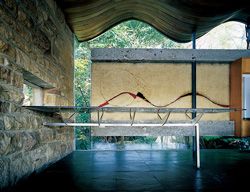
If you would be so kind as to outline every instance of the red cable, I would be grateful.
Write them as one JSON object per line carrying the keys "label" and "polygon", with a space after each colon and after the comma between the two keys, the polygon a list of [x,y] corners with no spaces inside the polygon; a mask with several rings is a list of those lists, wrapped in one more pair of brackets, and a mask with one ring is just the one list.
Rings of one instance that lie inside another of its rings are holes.
{"label": "red cable", "polygon": [[[160,107],[158,108],[166,107],[174,103],[180,99],[187,96],[191,96],[193,94],[191,93],[187,93],[180,96],[176,99],[169,103],[165,105],[160,106],[156,105],[151,102],[140,92],[139,92],[136,94],[134,94],[130,92],[122,92],[117,95],[111,98],[98,106],[99,107],[103,107],[109,104],[110,101],[122,95],[127,94],[134,98],[135,100],[138,97],[151,105],[155,107]],[[222,107],[229,107],[229,105],[221,104],[214,101],[208,97],[200,93],[196,93],[196,95],[200,96],[205,98],[214,104],[219,106]]]}
{"label": "red cable", "polygon": [[109,104],[110,101],[122,95],[127,94],[134,98],[135,100],[136,98],[138,96],[130,92],[122,92],[117,95],[104,102],[97,107],[103,107]]}

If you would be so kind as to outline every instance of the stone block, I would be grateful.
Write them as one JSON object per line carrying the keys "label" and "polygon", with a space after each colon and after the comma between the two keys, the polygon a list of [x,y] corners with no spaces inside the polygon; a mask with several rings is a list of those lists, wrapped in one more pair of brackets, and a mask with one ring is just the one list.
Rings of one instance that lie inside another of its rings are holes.
{"label": "stone block", "polygon": [[60,150],[62,157],[63,155],[68,153],[68,148],[67,144],[63,143],[61,145],[61,150]]}
{"label": "stone block", "polygon": [[25,68],[25,66],[27,66],[31,65],[31,61],[28,55],[21,50],[19,49],[17,49],[16,52],[16,62],[21,66]]}
{"label": "stone block", "polygon": [[40,144],[40,138],[38,132],[29,132],[25,131],[21,132],[20,131],[16,132],[17,131],[7,132],[6,133],[2,131],[0,133],[0,155],[6,155],[18,152],[22,150],[28,151],[34,148]]}
{"label": "stone block", "polygon": [[5,129],[3,118],[3,117],[0,116],[0,131]]}
{"label": "stone block", "polygon": [[8,49],[3,53],[6,55],[14,60],[15,60],[16,55],[16,51],[15,47],[9,46],[8,45]]}
{"label": "stone block", "polygon": [[16,88],[21,88],[22,85],[23,87],[23,83],[22,74],[14,71],[10,68],[2,65],[0,65],[0,81],[3,81],[4,83],[12,85],[18,87]]}
{"label": "stone block", "polygon": [[19,37],[20,38],[26,41],[27,41],[31,42],[31,35],[30,31],[26,29],[22,26],[20,25],[16,25],[16,32]]}
{"label": "stone block", "polygon": [[21,116],[16,116],[4,115],[3,117],[3,121],[5,129],[6,130],[16,130],[22,128],[24,124],[23,120],[27,120],[26,119],[25,117],[21,118],[19,117]]}
{"label": "stone block", "polygon": [[3,18],[1,19],[5,21],[9,27],[13,27],[15,23],[14,18],[13,20],[13,16],[10,11],[3,6],[1,4],[0,9],[0,17]]}
{"label": "stone block", "polygon": [[14,71],[10,68],[0,65],[0,81],[2,81],[6,83],[7,84],[9,84],[17,87],[20,88],[23,86],[23,79],[22,74]]}
{"label": "stone block", "polygon": [[9,68],[2,66],[0,66],[0,80],[4,81],[6,83],[11,83],[12,72],[11,71]]}
{"label": "stone block", "polygon": [[0,133],[0,154],[1,156],[7,153],[10,148],[11,141],[11,137],[6,134],[7,133],[1,132]]}
{"label": "stone block", "polygon": [[9,147],[6,152],[6,154],[9,154],[17,152],[22,150],[23,146],[23,139],[22,135],[24,135],[20,132],[12,132],[14,133],[10,133],[9,136],[10,138],[11,136],[11,141]]}
{"label": "stone block", "polygon": [[30,13],[30,15],[33,15],[35,17],[37,14],[37,8],[36,4],[37,2],[33,0],[32,1],[28,0],[20,0],[20,4],[22,4],[22,6],[25,11]]}
{"label": "stone block", "polygon": [[12,89],[8,88],[7,87],[0,84],[0,93],[1,91],[0,98],[1,100],[10,101],[17,103],[22,103],[22,102],[24,98],[24,97],[23,93],[17,91]]}
{"label": "stone block", "polygon": [[2,101],[0,101],[0,112],[5,113],[9,112],[10,104]]}
{"label": "stone block", "polygon": [[3,117],[4,127],[7,131],[8,130],[12,129],[14,126],[13,127],[14,123],[14,121],[13,123],[14,118],[9,116],[5,116]]}
{"label": "stone block", "polygon": [[32,127],[30,128],[35,129],[39,129],[43,127],[42,125],[42,121],[43,122],[41,118],[34,116],[33,115],[31,120],[33,121],[31,121],[32,125]]}
{"label": "stone block", "polygon": [[8,186],[9,182],[9,172],[10,160],[7,158],[0,157],[0,190],[5,187]]}
{"label": "stone block", "polygon": [[65,127],[62,127],[54,129],[55,130],[56,140],[65,141],[67,141],[71,138],[72,134],[68,131],[73,128],[71,127],[72,128]]}
{"label": "stone block", "polygon": [[73,148],[73,139],[71,142],[67,142],[66,145],[67,145],[67,149],[66,154],[67,154],[71,153],[74,149]]}
{"label": "stone block", "polygon": [[13,31],[8,27],[6,27],[5,23],[1,21],[0,22],[0,32],[1,36],[0,36],[3,41],[8,41],[12,39],[13,37]]}
{"label": "stone block", "polygon": [[[43,145],[45,146],[42,146],[31,151],[30,150],[31,163],[34,170],[41,168],[41,167],[47,163],[47,158],[46,154],[47,150],[47,145]],[[28,151],[27,153],[29,153]]]}
{"label": "stone block", "polygon": [[34,26],[32,19],[27,15],[28,14],[23,11],[24,10],[18,9],[18,14],[17,21],[21,23],[22,25],[28,28],[30,28]]}
{"label": "stone block", "polygon": [[16,112],[20,112],[21,109],[20,106],[17,105],[10,102],[5,101],[1,101],[0,99],[0,113],[9,113]]}
{"label": "stone block", "polygon": [[13,155],[12,155],[10,159],[10,184],[12,185],[16,184],[17,181],[21,178],[28,174],[30,174],[33,170],[32,166],[31,165],[31,161],[30,156],[24,155],[23,157],[22,153],[17,153]]}
{"label": "stone block", "polygon": [[[0,39],[0,52],[4,53],[5,52],[8,50],[9,46],[6,42]],[[1,26],[0,28],[0,34],[1,32]]]}
{"label": "stone block", "polygon": [[53,161],[57,160],[61,158],[61,142],[55,141],[57,142],[48,143],[48,147],[47,152],[48,161]]}
{"label": "stone block", "polygon": [[39,130],[40,139],[42,143],[46,143],[52,141],[54,138],[54,134],[52,129],[48,128],[44,128]]}
{"label": "stone block", "polygon": [[33,34],[33,42],[35,46],[39,48],[40,51],[42,51],[42,53],[47,53],[49,52],[51,48],[51,44],[48,38],[42,31],[37,29]]}
{"label": "stone block", "polygon": [[7,115],[3,116],[4,126],[5,124],[5,129],[8,130],[26,129],[37,129],[41,128],[41,126],[40,122],[37,121],[40,119],[36,117],[36,116],[24,114],[19,113],[18,115],[17,113],[14,115]]}
{"label": "stone block", "polygon": [[3,2],[6,6],[7,8],[8,6],[8,10],[11,11],[12,15],[15,16],[17,11],[17,4],[15,0],[3,0]]}
{"label": "stone block", "polygon": [[33,129],[33,116],[32,115],[30,116],[26,115],[22,117],[23,127],[21,128],[26,129]]}
{"label": "stone block", "polygon": [[33,149],[38,145],[39,145],[40,141],[39,133],[37,132],[25,132],[21,135],[23,135],[23,147],[24,151],[29,151]]}
{"label": "stone block", "polygon": [[15,71],[12,81],[12,85],[18,88],[22,88],[24,83],[23,77],[22,73],[16,72]]}
{"label": "stone block", "polygon": [[57,29],[55,25],[51,19],[49,18],[43,23],[45,24],[41,26],[41,30],[47,35],[49,35],[47,36],[51,38],[50,39],[58,34]]}

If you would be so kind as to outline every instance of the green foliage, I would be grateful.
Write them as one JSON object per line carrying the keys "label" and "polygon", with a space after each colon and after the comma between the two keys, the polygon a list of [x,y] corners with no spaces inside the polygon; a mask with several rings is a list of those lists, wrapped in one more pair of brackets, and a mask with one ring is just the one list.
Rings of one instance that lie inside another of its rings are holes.
{"label": "green foliage", "polygon": [[24,98],[23,105],[29,106],[27,105],[32,105],[33,96],[32,91],[32,87],[26,84],[23,85],[23,90]]}
{"label": "green foliage", "polygon": [[113,47],[120,48],[179,48],[180,44],[174,42],[167,38],[162,34],[146,23],[135,20],[130,20],[120,24],[109,30],[100,36],[94,39],[89,41],[89,46],[92,48],[109,48]]}
{"label": "green foliage", "polygon": [[201,147],[207,149],[244,149],[249,149],[249,139],[245,138],[244,139],[237,137],[216,136],[204,136],[206,137],[201,137]]}
{"label": "green foliage", "polygon": [[[90,67],[91,63],[90,58],[90,50],[87,43],[83,43],[79,44],[75,43],[75,70],[74,68],[75,80],[74,84],[75,86],[75,104],[76,106],[85,107],[89,107],[90,105],[90,88],[91,84],[90,73],[91,72]],[[81,149],[85,150],[90,149],[90,143],[91,139],[89,129],[84,127],[82,128],[77,127],[75,130],[76,142],[76,149]],[[75,117],[76,122],[89,122],[90,120],[90,114],[88,113],[80,113],[82,114],[77,114],[76,119]]]}
{"label": "green foliage", "polygon": [[131,140],[131,143],[142,144],[151,144],[155,142],[157,138],[158,137],[148,136],[146,137],[142,136],[138,136],[136,137],[129,137],[128,140]]}
{"label": "green foliage", "polygon": [[75,129],[76,141],[76,149],[86,150],[90,149],[91,141],[90,133],[89,128],[77,128]]}

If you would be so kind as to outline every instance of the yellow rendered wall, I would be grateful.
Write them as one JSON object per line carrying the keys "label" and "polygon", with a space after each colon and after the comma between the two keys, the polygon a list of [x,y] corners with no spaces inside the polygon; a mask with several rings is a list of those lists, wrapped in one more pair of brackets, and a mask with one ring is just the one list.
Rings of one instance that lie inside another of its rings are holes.
{"label": "yellow rendered wall", "polygon": [[[174,64],[152,63],[101,63],[92,63],[92,87],[91,102],[92,106],[97,106],[116,95],[125,91],[134,93],[141,92],[150,101],[156,105],[164,105],[174,100],[183,94],[191,92],[191,64]],[[218,103],[227,104],[229,103],[229,66],[220,64],[201,64],[197,66],[197,91],[205,95]],[[150,107],[152,106],[139,98],[135,99],[128,95],[123,95],[110,102],[109,106]],[[129,113],[122,113],[105,113],[103,118],[106,120],[129,120]],[[167,107],[180,108],[191,108],[191,96],[188,96],[179,100]],[[229,120],[229,114],[217,114],[215,115],[205,115],[202,120]],[[197,107],[218,107],[218,106],[203,98],[197,96]],[[136,114],[136,120],[157,120],[157,114]],[[183,114],[171,114],[170,120],[185,120],[188,118]],[[96,120],[96,114],[92,114],[92,119]]]}
{"label": "yellow rendered wall", "polygon": [[[229,64],[198,64],[197,67],[197,92],[201,93],[205,95],[217,103],[228,105],[229,105],[229,90],[230,86],[229,81],[229,68],[230,68]],[[197,108],[220,108],[220,106],[214,104],[202,97],[197,97]],[[201,119],[206,120],[229,120],[229,113],[220,113],[216,114],[207,114]]]}

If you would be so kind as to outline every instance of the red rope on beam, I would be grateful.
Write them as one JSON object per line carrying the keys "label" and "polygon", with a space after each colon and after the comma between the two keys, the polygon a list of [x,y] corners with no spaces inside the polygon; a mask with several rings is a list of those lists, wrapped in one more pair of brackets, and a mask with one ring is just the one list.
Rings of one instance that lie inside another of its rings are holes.
{"label": "red rope on beam", "polygon": [[[163,107],[167,107],[172,104],[176,102],[182,98],[189,96],[193,95],[191,94],[193,93],[187,93],[180,96],[174,100],[169,103],[165,105],[160,106],[158,105],[153,104],[153,103],[146,98],[141,92],[139,92],[136,94],[134,94],[130,92],[122,92],[120,93],[106,101],[99,105],[98,107],[103,107],[109,104],[109,102],[118,97],[122,95],[128,94],[129,95],[135,99],[138,97],[139,98],[143,100],[151,105],[155,107],[159,107],[159,108]],[[214,104],[219,106],[222,107],[229,107],[229,105],[221,104],[214,101],[208,97],[200,93],[196,93],[197,96],[200,96],[208,100]]]}
{"label": "red rope on beam", "polygon": [[106,101],[99,105],[98,107],[103,107],[109,104],[109,102],[122,95],[126,95],[127,94],[134,98],[135,100],[136,98],[138,96],[130,92],[122,92],[118,94]]}

